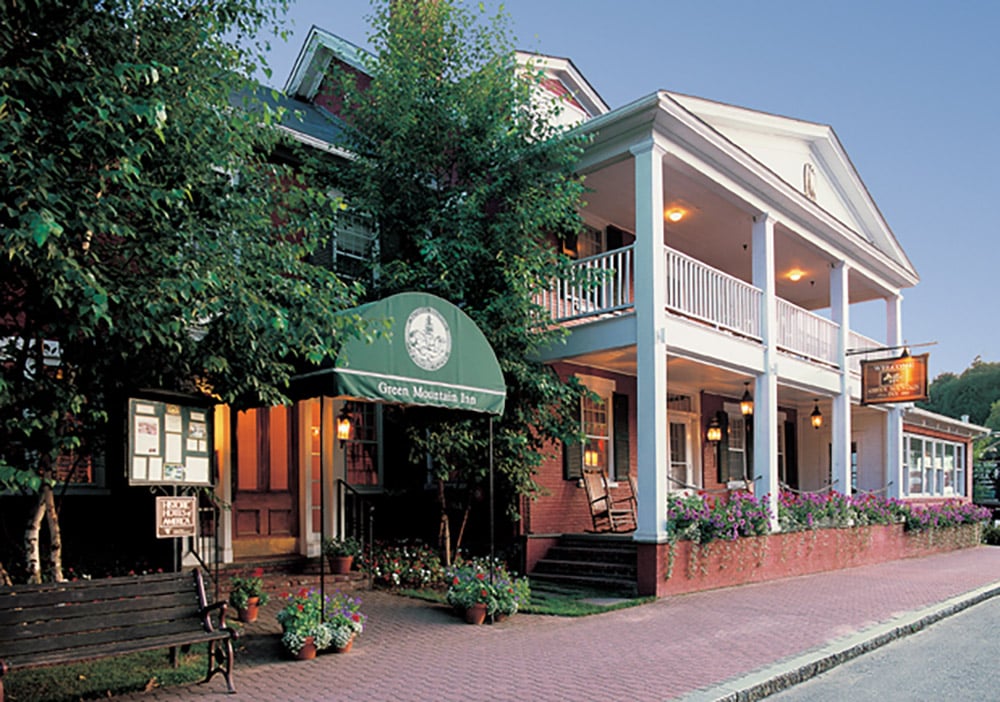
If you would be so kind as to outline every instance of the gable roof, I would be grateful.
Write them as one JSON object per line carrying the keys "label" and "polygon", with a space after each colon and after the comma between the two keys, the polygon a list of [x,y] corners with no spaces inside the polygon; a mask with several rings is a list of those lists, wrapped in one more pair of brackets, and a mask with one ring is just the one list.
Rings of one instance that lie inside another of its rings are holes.
{"label": "gable roof", "polygon": [[805,191],[806,169],[813,171],[813,200],[828,213],[847,226],[915,277],[917,273],[882,214],[831,126],[768,113],[683,94],[667,92],[672,99],[777,175],[789,185],[809,197]]}

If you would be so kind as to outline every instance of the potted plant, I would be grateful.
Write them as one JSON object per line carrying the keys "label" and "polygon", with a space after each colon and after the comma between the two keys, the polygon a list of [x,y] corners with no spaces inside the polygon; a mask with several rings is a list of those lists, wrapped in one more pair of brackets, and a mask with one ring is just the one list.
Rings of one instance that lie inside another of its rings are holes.
{"label": "potted plant", "polygon": [[514,577],[505,571],[495,574],[494,588],[495,594],[496,608],[493,614],[496,620],[512,616],[522,607],[530,602],[530,585],[527,577]]}
{"label": "potted plant", "polygon": [[488,573],[480,566],[473,564],[458,566],[452,569],[450,573],[450,582],[446,597],[447,602],[457,609],[463,612],[466,621],[471,624],[482,624],[488,614],[496,609],[496,599],[494,586],[490,583]]}
{"label": "potted plant", "polygon": [[294,593],[287,592],[280,595],[285,603],[276,616],[282,628],[282,643],[290,653],[300,659],[314,658],[317,652],[329,647],[332,641],[332,629],[322,622],[322,602],[319,592],[313,589],[303,588]]}
{"label": "potted plant", "polygon": [[327,558],[332,574],[344,574],[349,573],[353,565],[354,558],[361,555],[362,547],[360,541],[353,537],[347,537],[340,539],[330,537],[323,542],[323,555]]}
{"label": "potted plant", "polygon": [[269,595],[264,589],[262,568],[257,568],[249,575],[238,575],[231,578],[229,599],[231,603],[237,610],[240,621],[250,623],[256,621],[259,607],[265,605],[269,599]]}
{"label": "potted plant", "polygon": [[488,615],[494,617],[494,621],[514,614],[530,600],[530,586],[527,578],[523,577],[519,578],[512,576],[502,562],[497,561],[491,565],[487,559],[474,559],[466,563],[457,565],[449,571],[449,588],[446,594],[446,599],[450,604],[463,612],[467,622],[475,624],[482,623]]}
{"label": "potted plant", "polygon": [[351,649],[356,636],[362,633],[367,617],[361,611],[361,599],[336,592],[329,600],[327,608],[327,618],[326,625],[329,629],[332,637],[332,646],[336,652],[345,653]]}

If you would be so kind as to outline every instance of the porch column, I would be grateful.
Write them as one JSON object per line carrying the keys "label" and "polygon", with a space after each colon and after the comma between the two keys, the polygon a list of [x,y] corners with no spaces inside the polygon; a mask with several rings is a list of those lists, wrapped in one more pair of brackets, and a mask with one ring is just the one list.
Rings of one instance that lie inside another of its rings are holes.
{"label": "porch column", "polygon": [[[321,507],[321,526],[320,533],[315,533],[315,540],[310,533],[308,556],[322,556],[322,536],[330,537],[335,534],[333,527],[335,513],[334,506],[335,502],[334,487],[335,452],[339,450],[336,441],[336,433],[334,419],[334,399],[329,397],[321,397],[321,432],[319,489],[322,496],[318,502]],[[310,522],[310,532],[312,526]]]}
{"label": "porch column", "polygon": [[841,370],[839,392],[833,398],[831,424],[831,452],[833,489],[842,494],[851,495],[851,413],[849,376],[846,353],[849,331],[849,287],[848,278],[849,268],[846,262],[838,261],[833,267],[830,274],[831,319],[839,325],[837,340],[837,357]]}
{"label": "porch column", "polygon": [[780,488],[778,468],[777,425],[777,346],[778,334],[774,266],[774,218],[766,212],[755,216],[752,228],[752,268],[753,284],[762,290],[761,317],[761,330],[764,358],[764,373],[756,377],[753,420],[753,466],[755,477],[755,494],[759,496],[768,495],[768,507],[770,515],[770,529],[775,532],[779,529],[777,507]]}
{"label": "porch column", "polygon": [[[214,436],[215,450],[218,463],[218,482],[215,489],[215,494],[224,505],[231,505],[233,500],[233,474],[232,447],[235,435],[232,429],[233,411],[229,405],[216,405],[214,412]],[[220,558],[223,563],[230,563],[234,562],[233,538],[235,511],[223,508],[218,515],[218,547],[220,554]]]}
{"label": "porch column", "polygon": [[638,504],[636,541],[660,543],[666,541],[666,511],[669,434],[667,430],[667,357],[665,331],[665,258],[663,232],[663,157],[666,151],[652,139],[630,148],[634,157],[636,234],[635,249],[635,296],[637,372],[637,478]]}
{"label": "porch column", "polygon": [[[903,475],[903,420],[904,410],[899,404],[887,405],[888,409],[885,422],[885,445],[886,481],[888,485],[887,496],[899,498],[904,497],[908,489],[909,476]],[[902,344],[902,295],[897,294],[886,300],[887,318],[887,346],[898,346]]]}

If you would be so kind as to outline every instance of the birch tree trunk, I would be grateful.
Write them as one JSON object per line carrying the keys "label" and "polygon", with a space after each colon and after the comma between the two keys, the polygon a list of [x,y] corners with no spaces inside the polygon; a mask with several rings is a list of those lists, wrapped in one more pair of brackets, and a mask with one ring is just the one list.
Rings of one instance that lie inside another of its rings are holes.
{"label": "birch tree trunk", "polygon": [[36,584],[41,583],[40,532],[46,509],[43,489],[39,493],[34,512],[28,522],[24,539],[24,547],[26,556],[27,580],[28,584]]}
{"label": "birch tree trunk", "polygon": [[445,484],[443,480],[438,478],[438,498],[441,512],[440,515],[439,540],[444,548],[444,561],[446,566],[450,566],[452,562],[451,551],[451,539],[445,492]]}
{"label": "birch tree trunk", "polygon": [[51,564],[51,577],[56,582],[63,582],[65,578],[63,574],[61,555],[61,530],[52,487],[46,482],[42,488],[45,505],[46,520],[49,534],[49,540]]}

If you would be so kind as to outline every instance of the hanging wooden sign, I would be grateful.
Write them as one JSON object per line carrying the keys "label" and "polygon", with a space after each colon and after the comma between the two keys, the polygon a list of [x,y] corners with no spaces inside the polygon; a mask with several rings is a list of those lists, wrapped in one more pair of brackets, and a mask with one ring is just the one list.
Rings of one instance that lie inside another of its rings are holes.
{"label": "hanging wooden sign", "polygon": [[863,405],[923,401],[927,400],[928,354],[914,356],[906,355],[900,358],[861,361],[862,387],[862,396],[861,401]]}

